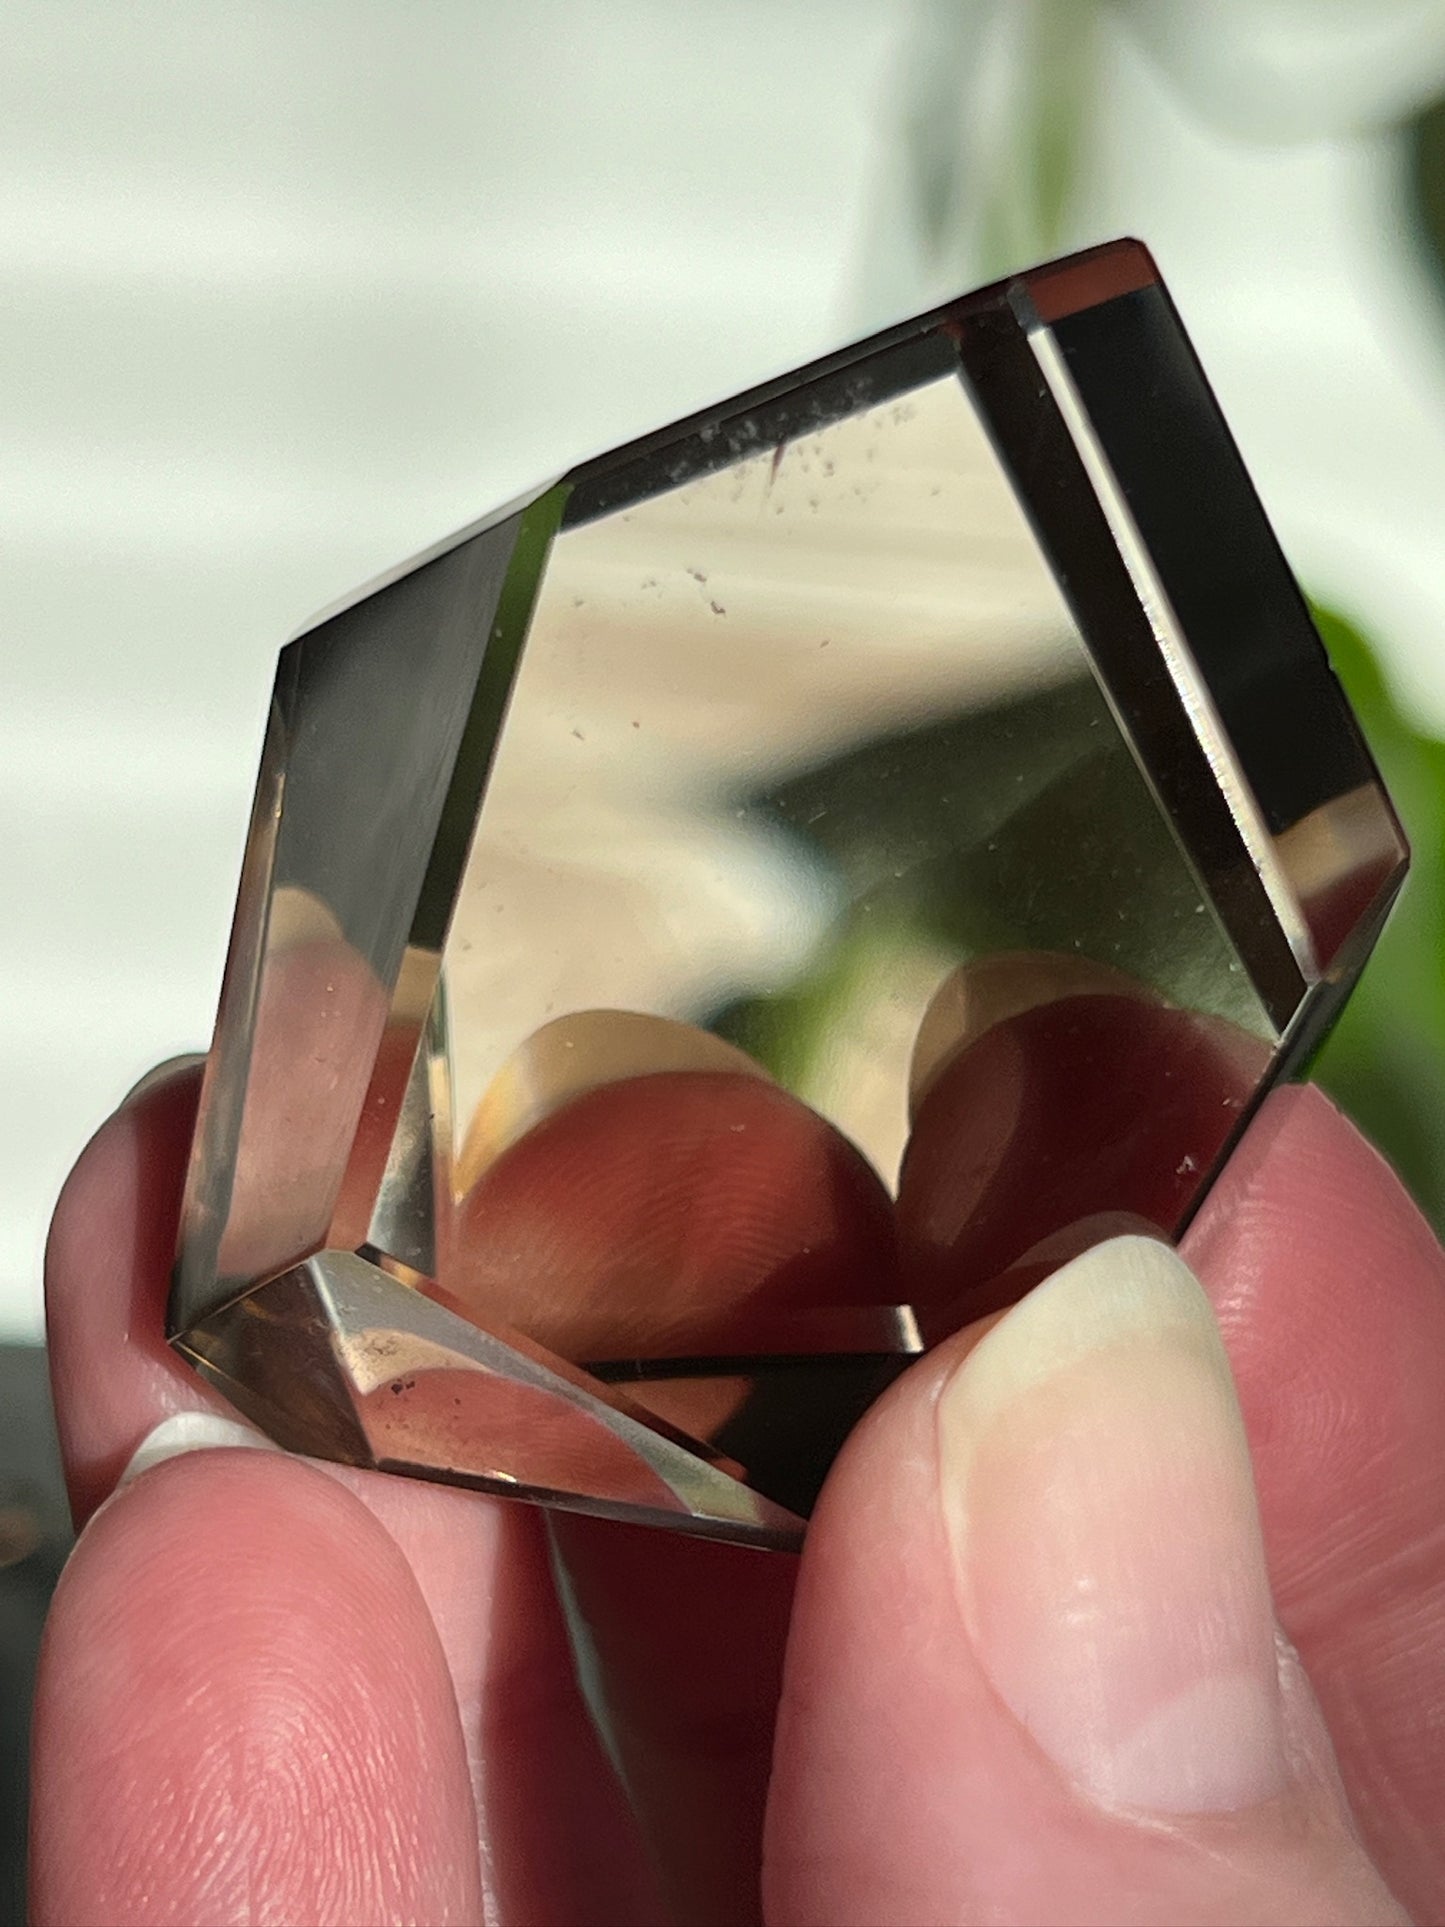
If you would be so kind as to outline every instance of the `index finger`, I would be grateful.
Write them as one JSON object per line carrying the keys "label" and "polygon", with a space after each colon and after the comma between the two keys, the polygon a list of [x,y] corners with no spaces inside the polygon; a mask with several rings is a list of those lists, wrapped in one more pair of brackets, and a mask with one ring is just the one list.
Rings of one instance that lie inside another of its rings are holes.
{"label": "index finger", "polygon": [[[252,1878],[248,1907],[286,1919],[469,1918],[484,1902],[488,1918],[651,1919],[656,1902],[630,1818],[578,1690],[537,1517],[474,1495],[347,1468],[314,1469],[274,1453],[209,1452],[146,1474],[84,1531],[55,1613],[37,1705],[35,1815],[39,1917],[197,1920],[226,1911],[218,1880]],[[57,1416],[78,1520],[92,1516],[141,1440],[169,1413],[226,1411],[164,1342],[163,1311],[196,1088],[195,1074],[164,1081],[122,1108],[85,1151],[57,1207],[46,1271]],[[218,1828],[257,1848],[251,1867],[214,1853]],[[368,1762],[391,1760],[410,1789],[406,1801]],[[234,1771],[206,1774],[221,1744]]]}

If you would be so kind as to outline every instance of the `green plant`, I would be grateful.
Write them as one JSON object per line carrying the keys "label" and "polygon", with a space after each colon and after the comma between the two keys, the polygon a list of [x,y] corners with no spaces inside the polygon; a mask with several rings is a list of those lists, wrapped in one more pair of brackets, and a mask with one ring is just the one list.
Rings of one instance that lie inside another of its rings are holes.
{"label": "green plant", "polygon": [[1419,731],[1395,703],[1372,648],[1359,628],[1339,613],[1316,606],[1314,615],[1336,670],[1355,707],[1413,846],[1412,870],[1397,908],[1349,1005],[1314,1066],[1313,1075],[1342,1104],[1391,1159],[1437,1226],[1445,1226],[1445,901],[1445,744]]}

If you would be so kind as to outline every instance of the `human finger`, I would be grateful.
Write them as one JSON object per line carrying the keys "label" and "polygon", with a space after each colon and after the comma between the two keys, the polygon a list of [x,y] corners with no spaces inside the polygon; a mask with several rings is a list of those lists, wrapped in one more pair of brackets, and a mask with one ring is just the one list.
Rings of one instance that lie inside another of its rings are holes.
{"label": "human finger", "polygon": [[[326,1467],[330,1483],[347,1489],[409,1565],[450,1671],[476,1803],[471,1829],[474,1856],[481,1841],[489,1906],[497,1920],[534,1919],[551,1908],[563,1917],[611,1921],[654,1917],[655,1894],[630,1816],[578,1690],[538,1517],[465,1493],[341,1467]],[[105,1497],[138,1444],[160,1432],[151,1456],[210,1439],[227,1408],[163,1342],[164,1303],[194,1102],[193,1073],[149,1087],[105,1125],[83,1154],[57,1208],[46,1269],[57,1417],[78,1518],[85,1519]],[[393,1649],[388,1662],[404,1675],[425,1662],[425,1641],[419,1650]],[[225,1589],[255,1576],[225,1565],[211,1575],[222,1607]],[[390,1821],[380,1808],[369,1817],[384,1832]],[[194,1834],[189,1850],[204,1853],[204,1835]]]}
{"label": "human finger", "polygon": [[1304,1670],[1279,1642],[1242,1423],[1218,1333],[1202,1290],[1161,1242],[1133,1237],[1098,1246],[1057,1273],[985,1333],[947,1343],[881,1400],[844,1451],[812,1524],[794,1611],[768,1816],[765,1877],[774,1923],[1063,1922],[1397,1922],[1405,1917],[1359,1846]]}
{"label": "human finger", "polygon": [[390,1538],[355,1496],[294,1459],[241,1451],[190,1455],[158,1468],[122,1493],[88,1528],[61,1580],[47,1630],[37,1686],[33,1780],[32,1905],[36,1922],[365,1921],[399,1918],[460,1922],[481,1917],[481,1882],[465,1748],[446,1661],[414,1578]]}
{"label": "human finger", "polygon": [[1310,1673],[1334,1739],[1351,1804],[1372,1854],[1415,1919],[1445,1918],[1445,1786],[1441,1773],[1440,1735],[1445,1729],[1445,1418],[1440,1365],[1445,1356],[1445,1258],[1434,1235],[1386,1163],[1315,1087],[1299,1087],[1270,1097],[1184,1243],[1215,1304],[1251,1439],[1273,1591],[1282,1623]]}
{"label": "human finger", "polygon": [[67,1180],[53,1217],[46,1257],[46,1313],[52,1388],[63,1462],[76,1524],[81,1527],[116,1484],[140,1442],[161,1420],[189,1412],[233,1417],[225,1401],[184,1365],[165,1340],[164,1306],[200,1080],[200,1068],[192,1064],[139,1090],[96,1132]]}

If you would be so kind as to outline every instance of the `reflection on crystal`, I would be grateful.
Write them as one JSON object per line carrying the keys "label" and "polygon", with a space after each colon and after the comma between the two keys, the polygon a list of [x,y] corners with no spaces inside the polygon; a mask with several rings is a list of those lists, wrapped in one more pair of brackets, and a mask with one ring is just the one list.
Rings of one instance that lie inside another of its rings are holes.
{"label": "reflection on crystal", "polygon": [[859,1350],[858,1338],[879,1324],[853,1308],[896,1301],[892,1216],[885,1190],[857,1151],[825,1121],[763,1077],[719,1071],[664,1071],[599,1087],[572,1098],[499,1157],[455,1210],[453,1237],[442,1263],[442,1284],[487,1323],[515,1327],[577,1364],[643,1358],[743,1356],[777,1350]]}
{"label": "reflection on crystal", "polygon": [[[1116,476],[1161,570],[1145,613],[1139,571],[1090,492],[1113,447],[1084,443],[1130,379],[1132,329],[1155,355],[1164,329],[1146,255],[1128,244],[961,304],[948,316],[593,465],[304,637],[283,659],[191,1179],[174,1302],[178,1343],[266,1425],[299,1448],[770,1544],[789,1539],[852,1421],[919,1349],[1013,1296],[1086,1243],[1124,1228],[1179,1230],[1269,1078],[1320,1029],[1361,960],[1404,865],[1399,833],[1192,362],[1169,356],[1149,405],[1179,438],[1215,436],[1201,462],[1251,557],[1253,675],[1276,707],[1294,689],[1313,734],[1236,764],[1223,728],[1245,721],[1226,610],[1204,595],[1188,530],[1227,522],[1124,424],[1116,447],[1149,468],[1147,504]],[[1197,632],[1180,641],[1168,570],[1183,571]],[[1073,312],[1110,323],[1074,340]]]}
{"label": "reflection on crystal", "polygon": [[351,1253],[330,1252],[260,1286],[181,1341],[183,1349],[245,1413],[292,1449],[532,1498],[566,1497],[586,1510],[626,1505],[635,1516],[665,1521],[676,1516],[743,1541],[785,1543],[796,1521],[745,1485],[742,1466],[720,1454],[679,1444],[669,1428],[642,1422],[624,1393],[550,1366],[531,1346],[505,1343],[416,1292],[407,1291]]}
{"label": "reflection on crystal", "polygon": [[[906,1059],[939,982],[964,959],[1000,945],[1076,948],[1264,1033],[1268,1024],[1120,735],[1078,635],[959,381],[951,378],[557,538],[444,961],[452,1020],[453,1131],[461,1135],[502,1059],[561,1010],[609,1006],[721,1027],[857,1142],[891,1183],[906,1139]],[[1073,834],[1071,872],[1061,893],[1056,854],[1060,835]]]}
{"label": "reflection on crystal", "polygon": [[454,1186],[457,1196],[466,1196],[502,1154],[566,1104],[604,1086],[632,1078],[663,1073],[714,1072],[763,1076],[761,1066],[739,1049],[697,1027],[632,1011],[582,1010],[549,1021],[526,1038],[494,1074],[472,1113],[456,1160]]}
{"label": "reflection on crystal", "polygon": [[1146,993],[1110,987],[1030,1001],[1024,997],[940,1068],[919,1104],[900,1185],[898,1214],[904,1264],[925,1338],[931,1341],[1012,1299],[1048,1270],[1101,1236],[1131,1230],[1165,1230],[1181,1220],[1208,1164],[1217,1157],[1269,1063],[1269,1046],[1226,1020],[1169,1005]]}
{"label": "reflection on crystal", "polygon": [[923,1017],[915,1040],[909,1075],[909,1116],[911,1125],[937,1082],[964,1048],[976,1043],[989,1029],[1040,1006],[1083,996],[1150,997],[1137,981],[1079,954],[1042,951],[987,954],[954,970],[939,985]]}
{"label": "reflection on crystal", "polygon": [[1316,808],[1280,834],[1278,841],[1281,858],[1303,907],[1321,969],[1329,970],[1400,867],[1400,847],[1397,828],[1380,809],[1378,789],[1363,785]]}

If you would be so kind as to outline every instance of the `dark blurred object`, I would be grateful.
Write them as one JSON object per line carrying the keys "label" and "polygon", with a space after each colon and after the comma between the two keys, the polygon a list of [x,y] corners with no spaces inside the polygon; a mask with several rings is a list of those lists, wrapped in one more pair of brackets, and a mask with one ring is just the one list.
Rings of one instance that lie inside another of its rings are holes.
{"label": "dark blurred object", "polygon": [[0,1921],[24,1921],[30,1715],[41,1631],[51,1595],[71,1542],[71,1528],[52,1416],[46,1357],[40,1346],[0,1345]]}
{"label": "dark blurred object", "polygon": [[[1445,1228],[1445,745],[1417,730],[1396,706],[1368,642],[1356,626],[1338,614],[1316,606],[1314,614],[1338,675],[1352,701],[1413,847],[1413,867],[1395,912],[1339,1024],[1318,1058],[1313,1073],[1393,1162],[1437,1229]],[[1445,120],[1441,120],[1441,159],[1445,164]]]}
{"label": "dark blurred object", "polygon": [[1437,291],[1445,297],[1445,97],[1432,102],[1403,127],[1408,195],[1413,210],[1415,231],[1437,283]]}

